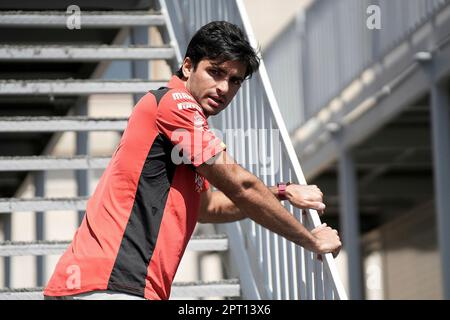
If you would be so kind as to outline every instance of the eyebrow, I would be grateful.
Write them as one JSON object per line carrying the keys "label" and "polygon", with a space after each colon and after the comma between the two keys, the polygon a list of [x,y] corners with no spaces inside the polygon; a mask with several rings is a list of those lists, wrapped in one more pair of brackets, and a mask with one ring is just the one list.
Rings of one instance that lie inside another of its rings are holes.
{"label": "eyebrow", "polygon": [[[212,64],[211,62],[211,66],[221,72],[226,74],[226,70],[223,68],[219,66],[221,65],[216,64]],[[236,76],[232,76],[230,79],[236,80],[245,81],[245,77]]]}

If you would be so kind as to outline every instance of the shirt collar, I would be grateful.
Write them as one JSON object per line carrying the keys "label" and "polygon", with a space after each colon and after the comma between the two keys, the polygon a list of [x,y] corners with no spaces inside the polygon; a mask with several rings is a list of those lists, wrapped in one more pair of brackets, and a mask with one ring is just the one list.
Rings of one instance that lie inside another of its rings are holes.
{"label": "shirt collar", "polygon": [[174,75],[173,75],[170,81],[169,81],[167,86],[172,89],[185,89],[185,82],[181,80],[178,76]]}

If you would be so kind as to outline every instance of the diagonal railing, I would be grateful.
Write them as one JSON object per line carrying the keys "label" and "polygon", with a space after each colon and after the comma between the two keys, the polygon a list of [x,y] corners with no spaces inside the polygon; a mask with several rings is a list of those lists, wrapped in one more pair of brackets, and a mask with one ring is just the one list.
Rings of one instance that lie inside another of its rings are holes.
{"label": "diagonal railing", "polygon": [[[294,244],[247,219],[245,221],[217,226],[228,234],[230,239],[231,256],[239,273],[244,298],[260,299],[348,299],[338,274],[334,259],[331,254],[325,254],[321,263],[312,252]],[[234,156],[238,163],[259,177],[267,185],[274,185],[278,181],[290,181],[302,184],[307,184],[279,110],[263,60],[260,69],[250,80],[246,81],[230,106],[211,122],[217,134],[222,136],[228,147],[228,151]],[[208,22],[216,20],[225,20],[241,26],[246,33],[252,45],[256,48],[257,44],[254,36],[242,1],[218,0],[214,1],[200,0],[160,0],[161,12],[166,15],[169,33],[175,38],[181,51],[186,48],[189,39],[197,29]],[[288,203],[284,206],[301,222],[310,229],[321,224],[318,214],[313,210],[307,210],[305,215]]]}

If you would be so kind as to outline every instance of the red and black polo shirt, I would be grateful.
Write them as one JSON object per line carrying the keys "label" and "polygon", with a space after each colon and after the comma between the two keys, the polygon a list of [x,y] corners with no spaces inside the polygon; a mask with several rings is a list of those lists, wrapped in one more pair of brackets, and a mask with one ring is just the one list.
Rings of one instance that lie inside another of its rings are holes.
{"label": "red and black polo shirt", "polygon": [[200,193],[208,189],[208,182],[195,172],[195,168],[225,149],[225,145],[209,130],[207,121],[202,109],[185,87],[183,82],[174,75],[167,87],[148,93],[136,104],[122,138],[87,205],[86,214],[69,247],[60,259],[43,295],[50,296],[63,296],[98,290],[113,290],[141,296],[152,300],[169,298],[172,281],[197,221]]}

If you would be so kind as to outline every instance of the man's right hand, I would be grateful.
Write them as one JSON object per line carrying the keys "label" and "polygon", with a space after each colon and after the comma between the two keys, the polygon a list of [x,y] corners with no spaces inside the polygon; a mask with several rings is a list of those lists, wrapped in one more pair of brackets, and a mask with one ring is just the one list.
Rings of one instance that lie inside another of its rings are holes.
{"label": "man's right hand", "polygon": [[337,230],[330,227],[325,223],[324,223],[310,231],[316,239],[315,247],[311,250],[317,254],[332,253],[335,258],[338,254],[342,246]]}

